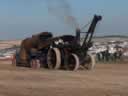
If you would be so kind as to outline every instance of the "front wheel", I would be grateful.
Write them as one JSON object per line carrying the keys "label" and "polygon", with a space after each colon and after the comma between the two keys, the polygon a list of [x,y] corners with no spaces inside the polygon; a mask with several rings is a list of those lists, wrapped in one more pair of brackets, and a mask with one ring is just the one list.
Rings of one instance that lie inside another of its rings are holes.
{"label": "front wheel", "polygon": [[90,70],[94,69],[95,65],[96,64],[94,55],[90,54],[87,54],[86,59],[85,57],[85,62],[84,67],[89,70]]}
{"label": "front wheel", "polygon": [[50,48],[48,51],[47,58],[47,62],[49,70],[50,69],[59,69],[61,65],[61,53],[59,49],[57,48]]}
{"label": "front wheel", "polygon": [[67,69],[70,70],[74,71],[78,70],[78,69],[80,65],[79,58],[76,54],[72,53],[71,53],[68,58],[68,60]]}

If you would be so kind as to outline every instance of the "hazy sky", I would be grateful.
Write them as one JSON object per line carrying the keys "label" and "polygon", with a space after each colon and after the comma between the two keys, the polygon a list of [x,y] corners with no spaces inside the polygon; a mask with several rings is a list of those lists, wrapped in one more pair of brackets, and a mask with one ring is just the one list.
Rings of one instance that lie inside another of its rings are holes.
{"label": "hazy sky", "polygon": [[[67,13],[68,15],[70,11],[70,15],[74,16],[79,24],[80,28],[82,25],[86,24],[92,19],[94,14],[99,14],[103,16],[103,20],[98,25],[95,33],[98,35],[119,35],[119,34],[128,36],[128,0],[67,0],[67,3],[66,0],[0,0],[0,40],[3,39],[21,39],[32,35],[33,34],[44,31],[48,31],[53,32],[54,35],[73,34],[75,34],[74,29],[73,27],[68,25],[70,25],[67,21],[61,20],[63,16],[58,16],[58,14],[54,13],[55,9],[54,8],[53,12],[49,11],[49,5],[51,8],[59,5],[53,3],[60,2],[57,4],[60,4],[59,7],[64,7],[65,9],[65,5],[63,5],[63,3],[67,5],[68,5],[66,11],[68,11]],[[63,9],[62,13],[60,8],[59,12],[63,14],[64,16],[63,11],[64,11]],[[50,6],[53,5],[52,7]]]}

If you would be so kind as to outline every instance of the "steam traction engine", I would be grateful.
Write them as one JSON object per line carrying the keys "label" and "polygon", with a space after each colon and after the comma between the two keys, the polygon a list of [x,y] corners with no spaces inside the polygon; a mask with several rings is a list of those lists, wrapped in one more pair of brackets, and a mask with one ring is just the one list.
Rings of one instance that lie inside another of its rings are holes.
{"label": "steam traction engine", "polygon": [[[88,69],[93,69],[93,68],[95,64],[95,59],[92,55],[88,53],[88,49],[92,46],[92,39],[96,25],[102,18],[101,16],[94,15],[94,17],[87,32],[81,32],[81,30],[79,29],[76,30],[76,36],[69,35],[65,35],[57,37],[47,38],[47,40],[45,40],[45,44],[43,41],[39,48],[36,48],[36,51],[32,51],[29,53],[29,57],[32,59],[29,59],[29,63],[30,67],[46,67],[50,69],[58,69],[73,70],[75,71],[81,66]],[[86,34],[84,40],[82,44],[81,45],[80,38],[81,33],[85,33]],[[46,46],[44,48],[44,45],[48,45]],[[18,58],[18,55],[15,56]],[[15,60],[18,61],[18,59]],[[16,65],[18,65],[17,63]]]}
{"label": "steam traction engine", "polygon": [[[102,18],[103,17],[99,16],[95,15],[88,30],[88,32],[81,32],[80,29],[77,29],[76,32],[76,36],[68,35],[64,35],[66,36],[59,37],[58,42],[56,39],[54,42],[51,46],[51,48],[49,48],[47,56],[47,61],[48,67],[52,69],[56,69],[63,68],[69,70],[74,70],[74,71],[78,69],[80,66],[84,67],[88,69],[93,69],[95,64],[95,59],[92,55],[88,53],[88,49],[92,46],[92,39],[96,25]],[[79,44],[81,43],[80,41],[80,37],[81,33],[85,33],[86,34],[84,39],[83,44]]]}

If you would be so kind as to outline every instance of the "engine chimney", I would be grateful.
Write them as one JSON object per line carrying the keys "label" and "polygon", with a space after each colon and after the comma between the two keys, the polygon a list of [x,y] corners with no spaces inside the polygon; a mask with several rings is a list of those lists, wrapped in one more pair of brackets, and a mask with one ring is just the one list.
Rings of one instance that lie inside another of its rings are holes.
{"label": "engine chimney", "polygon": [[81,32],[79,28],[77,28],[76,31],[76,38],[77,44],[80,44],[80,32]]}

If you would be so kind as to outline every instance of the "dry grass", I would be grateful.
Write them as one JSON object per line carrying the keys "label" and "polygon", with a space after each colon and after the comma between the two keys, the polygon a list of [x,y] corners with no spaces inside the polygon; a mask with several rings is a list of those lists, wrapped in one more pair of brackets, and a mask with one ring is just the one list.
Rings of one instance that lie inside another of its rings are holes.
{"label": "dry grass", "polygon": [[68,71],[63,71],[57,70],[57,71],[42,69],[38,70],[34,70],[26,68],[19,68],[13,67],[9,64],[3,64],[3,62],[1,62],[0,65],[0,74],[1,72],[0,79],[0,96],[128,96],[128,64],[98,64],[94,70],[90,71],[84,70],[80,70],[76,72]]}

